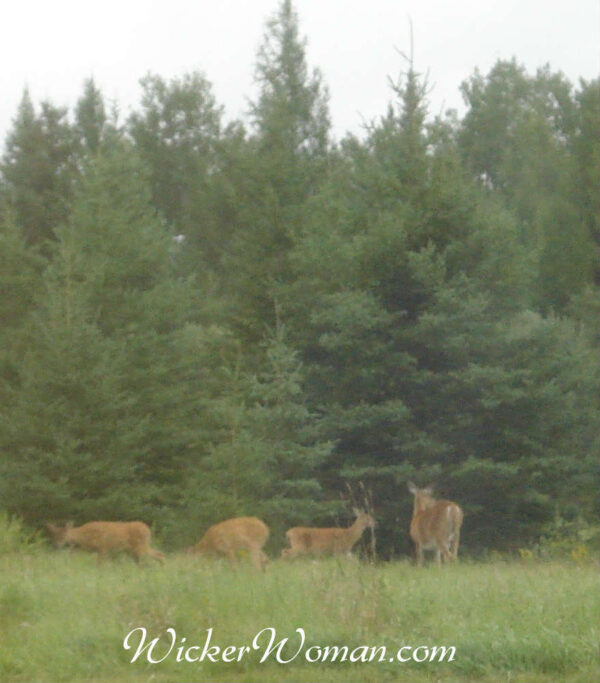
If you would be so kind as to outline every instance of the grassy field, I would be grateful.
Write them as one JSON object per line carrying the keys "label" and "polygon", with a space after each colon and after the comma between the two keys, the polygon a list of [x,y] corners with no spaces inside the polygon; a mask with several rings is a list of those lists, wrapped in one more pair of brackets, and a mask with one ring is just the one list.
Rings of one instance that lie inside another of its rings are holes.
{"label": "grassy field", "polygon": [[[272,562],[266,574],[258,574],[245,565],[234,571],[220,561],[184,556],[170,556],[164,566],[149,564],[138,567],[126,556],[97,567],[95,557],[82,552],[41,552],[0,556],[0,681],[148,682],[235,681],[374,681],[585,682],[600,680],[600,571],[597,564],[514,562],[481,563],[419,569],[403,562],[373,566],[350,560]],[[299,627],[305,632],[305,645],[289,664],[277,663],[275,650],[261,663],[271,631],[264,631],[257,642],[260,648],[244,653],[240,661],[185,661],[186,648],[189,659],[198,658],[212,628],[209,647],[232,648],[225,657],[237,659],[233,647],[250,646],[261,629],[274,628],[277,642],[289,636],[288,648],[280,656],[290,660],[300,646]],[[148,649],[132,664],[141,632],[131,636],[131,651],[122,646],[128,632],[144,626],[148,639],[161,638],[152,652],[153,659],[165,658],[154,665],[147,660]],[[423,660],[433,646],[455,646],[454,661],[414,662],[411,653]],[[306,657],[322,660],[325,646],[346,646],[356,662],[338,660],[308,662]],[[363,661],[371,651],[367,647],[387,646],[384,661]],[[405,662],[391,661],[402,646]],[[170,634],[176,633],[174,646],[169,653]]]}

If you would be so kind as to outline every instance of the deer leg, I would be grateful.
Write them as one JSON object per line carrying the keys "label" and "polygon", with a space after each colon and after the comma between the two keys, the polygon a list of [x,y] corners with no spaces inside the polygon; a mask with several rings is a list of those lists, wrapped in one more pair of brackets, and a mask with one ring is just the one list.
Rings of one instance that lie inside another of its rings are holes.
{"label": "deer leg", "polygon": [[456,559],[458,554],[458,550],[460,538],[460,530],[456,530],[454,534],[451,550],[453,559]]}
{"label": "deer leg", "polygon": [[252,563],[256,570],[260,571],[261,569],[262,571],[261,561],[259,556],[256,550],[250,550],[250,555]]}
{"label": "deer leg", "polygon": [[234,570],[237,569],[237,559],[236,554],[234,550],[227,550],[225,554],[230,563],[231,566]]}
{"label": "deer leg", "polygon": [[150,556],[158,561],[162,564],[166,563],[165,562],[165,557],[164,553],[161,552],[154,549],[150,548],[149,552]]}
{"label": "deer leg", "polygon": [[259,549],[254,549],[250,551],[250,554],[253,566],[259,571],[264,571],[267,562],[267,558],[265,554]]}
{"label": "deer leg", "polygon": [[417,543],[415,548],[416,554],[416,560],[418,567],[422,567],[424,562],[423,555],[423,549],[421,545]]}

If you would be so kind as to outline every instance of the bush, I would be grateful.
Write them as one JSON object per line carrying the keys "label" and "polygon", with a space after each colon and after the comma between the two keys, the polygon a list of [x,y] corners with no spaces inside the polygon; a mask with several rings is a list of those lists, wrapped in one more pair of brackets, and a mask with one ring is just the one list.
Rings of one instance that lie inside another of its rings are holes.
{"label": "bush", "polygon": [[27,529],[22,520],[5,512],[0,511],[0,555],[24,551],[30,551],[38,549],[42,544],[42,540],[39,533]]}
{"label": "bush", "polygon": [[537,553],[541,556],[559,559],[568,558],[576,562],[583,562],[595,556],[600,548],[600,525],[591,523],[580,517],[568,521],[557,515],[551,524],[547,526],[536,547]]}

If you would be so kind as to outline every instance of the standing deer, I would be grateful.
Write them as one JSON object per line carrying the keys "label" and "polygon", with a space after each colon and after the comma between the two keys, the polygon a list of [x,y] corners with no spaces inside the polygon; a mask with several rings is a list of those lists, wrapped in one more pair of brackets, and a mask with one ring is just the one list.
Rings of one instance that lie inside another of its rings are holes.
{"label": "standing deer", "polygon": [[350,554],[353,547],[361,537],[367,527],[373,529],[376,523],[373,517],[366,512],[354,509],[356,518],[353,524],[347,528],[319,528],[295,527],[288,530],[286,536],[291,547],[282,551],[282,558],[291,558],[305,554],[321,555],[328,554]]}
{"label": "standing deer", "polygon": [[193,553],[212,554],[227,557],[232,566],[236,568],[237,562],[236,553],[241,550],[247,550],[254,566],[258,570],[264,570],[269,560],[262,550],[269,537],[270,531],[267,525],[256,517],[239,517],[220,522],[210,527],[200,541],[188,550]]}
{"label": "standing deer", "polygon": [[49,523],[46,526],[56,547],[62,547],[66,545],[77,546],[85,550],[97,552],[99,565],[108,553],[125,551],[131,554],[137,563],[142,556],[149,556],[163,563],[166,558],[163,553],[150,547],[151,531],[147,524],[139,521],[129,522],[110,522],[94,521],[75,528],[71,522],[64,527],[59,527]]}
{"label": "standing deer", "polygon": [[414,496],[413,514],[410,526],[410,535],[415,545],[418,566],[423,566],[423,550],[434,550],[437,565],[441,565],[441,557],[446,562],[450,560],[455,560],[457,556],[460,537],[460,531],[463,519],[463,512],[459,505],[447,500],[434,500],[432,488],[418,489],[412,482],[408,482],[408,489]]}

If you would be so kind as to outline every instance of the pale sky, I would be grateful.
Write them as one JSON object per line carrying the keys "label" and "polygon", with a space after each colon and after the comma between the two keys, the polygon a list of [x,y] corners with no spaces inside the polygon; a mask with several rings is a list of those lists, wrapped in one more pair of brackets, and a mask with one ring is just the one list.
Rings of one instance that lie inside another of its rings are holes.
{"label": "pale sky", "polygon": [[[417,71],[429,73],[431,113],[436,114],[447,108],[463,108],[458,86],[478,68],[485,75],[497,60],[515,57],[532,73],[546,63],[577,84],[580,77],[590,80],[600,74],[600,0],[295,0],[301,32],[308,40],[307,57],[310,67],[320,67],[330,92],[330,107],[335,135],[339,138],[347,131],[360,133],[362,124],[383,115],[392,96],[387,77],[395,77],[406,66],[399,54],[410,50],[410,20],[414,35],[414,63]],[[55,105],[73,106],[82,92],[84,79],[92,76],[108,100],[119,104],[122,120],[140,100],[139,79],[149,72],[169,78],[196,70],[201,71],[213,85],[218,103],[224,105],[227,119],[241,117],[247,110],[247,99],[255,94],[253,83],[255,57],[264,33],[265,21],[279,7],[277,0],[74,0],[22,0],[4,3],[0,28],[0,140],[2,146],[26,85],[35,103],[48,98]]]}

